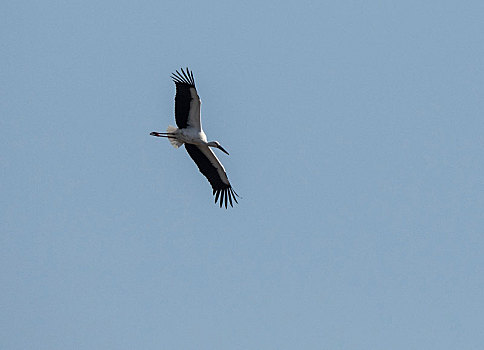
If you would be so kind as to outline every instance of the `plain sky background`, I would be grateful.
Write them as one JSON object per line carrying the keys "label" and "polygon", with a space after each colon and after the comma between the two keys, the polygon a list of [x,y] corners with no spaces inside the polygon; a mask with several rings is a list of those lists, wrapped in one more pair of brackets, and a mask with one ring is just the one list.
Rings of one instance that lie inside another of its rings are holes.
{"label": "plain sky background", "polygon": [[[2,1],[0,5],[0,167],[0,349],[482,349],[484,342],[484,1],[474,1],[32,1]],[[149,137],[150,130],[163,131],[173,120],[174,87],[169,73],[183,66],[192,68],[203,104],[202,121],[209,140],[218,140],[231,154],[218,153],[237,192],[243,197],[235,208],[224,210],[213,204],[212,189],[183,149],[174,150],[166,140]]]}

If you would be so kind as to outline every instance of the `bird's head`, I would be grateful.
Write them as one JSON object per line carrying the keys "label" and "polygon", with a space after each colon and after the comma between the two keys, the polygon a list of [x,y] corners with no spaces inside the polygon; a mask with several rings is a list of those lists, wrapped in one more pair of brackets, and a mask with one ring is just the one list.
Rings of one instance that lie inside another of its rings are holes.
{"label": "bird's head", "polygon": [[213,141],[208,143],[208,146],[213,147],[215,147],[219,149],[223,152],[227,154],[228,155],[230,154],[222,147],[218,141]]}

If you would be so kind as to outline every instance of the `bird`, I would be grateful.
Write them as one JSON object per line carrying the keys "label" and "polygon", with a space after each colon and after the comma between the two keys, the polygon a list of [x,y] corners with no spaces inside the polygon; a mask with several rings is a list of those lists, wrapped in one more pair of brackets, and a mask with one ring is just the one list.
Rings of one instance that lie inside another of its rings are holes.
{"label": "bird", "polygon": [[175,102],[175,120],[178,128],[171,125],[168,126],[166,132],[158,132],[154,131],[149,134],[152,136],[167,138],[173,147],[178,148],[184,145],[189,155],[196,164],[199,170],[207,179],[211,185],[215,199],[215,204],[219,203],[221,209],[224,204],[227,210],[228,203],[233,208],[233,200],[238,203],[236,197],[240,197],[232,187],[222,164],[210,147],[219,149],[226,154],[230,154],[222,147],[218,141],[212,141],[208,142],[206,135],[202,129],[201,116],[201,101],[197,93],[193,73],[187,66],[186,71],[181,68],[181,74],[177,69],[171,76],[176,87]]}

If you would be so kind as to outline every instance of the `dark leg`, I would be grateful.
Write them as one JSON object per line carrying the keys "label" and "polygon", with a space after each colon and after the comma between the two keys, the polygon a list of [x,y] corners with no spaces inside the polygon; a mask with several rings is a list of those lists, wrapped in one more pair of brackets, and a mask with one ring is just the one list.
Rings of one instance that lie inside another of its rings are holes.
{"label": "dark leg", "polygon": [[162,137],[173,137],[176,135],[173,133],[168,133],[154,132],[154,131],[150,133],[151,136]]}

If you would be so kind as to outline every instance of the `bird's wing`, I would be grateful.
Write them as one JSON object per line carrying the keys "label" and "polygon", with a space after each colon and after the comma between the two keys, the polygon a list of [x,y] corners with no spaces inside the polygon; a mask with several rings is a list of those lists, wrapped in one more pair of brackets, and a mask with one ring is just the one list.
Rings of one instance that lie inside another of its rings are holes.
{"label": "bird's wing", "polygon": [[225,209],[228,203],[232,206],[232,198],[237,204],[236,196],[238,196],[231,186],[224,168],[223,166],[212,150],[208,146],[202,145],[197,145],[185,143],[185,147],[188,153],[197,165],[201,173],[207,178],[211,185],[213,190],[213,195],[215,195],[215,204],[220,197],[220,208],[225,201]]}
{"label": "bird's wing", "polygon": [[182,129],[189,126],[201,131],[200,111],[201,107],[201,102],[196,90],[193,74],[187,67],[186,72],[181,68],[181,73],[177,71],[171,76],[176,86],[175,107],[175,117],[177,126]]}

